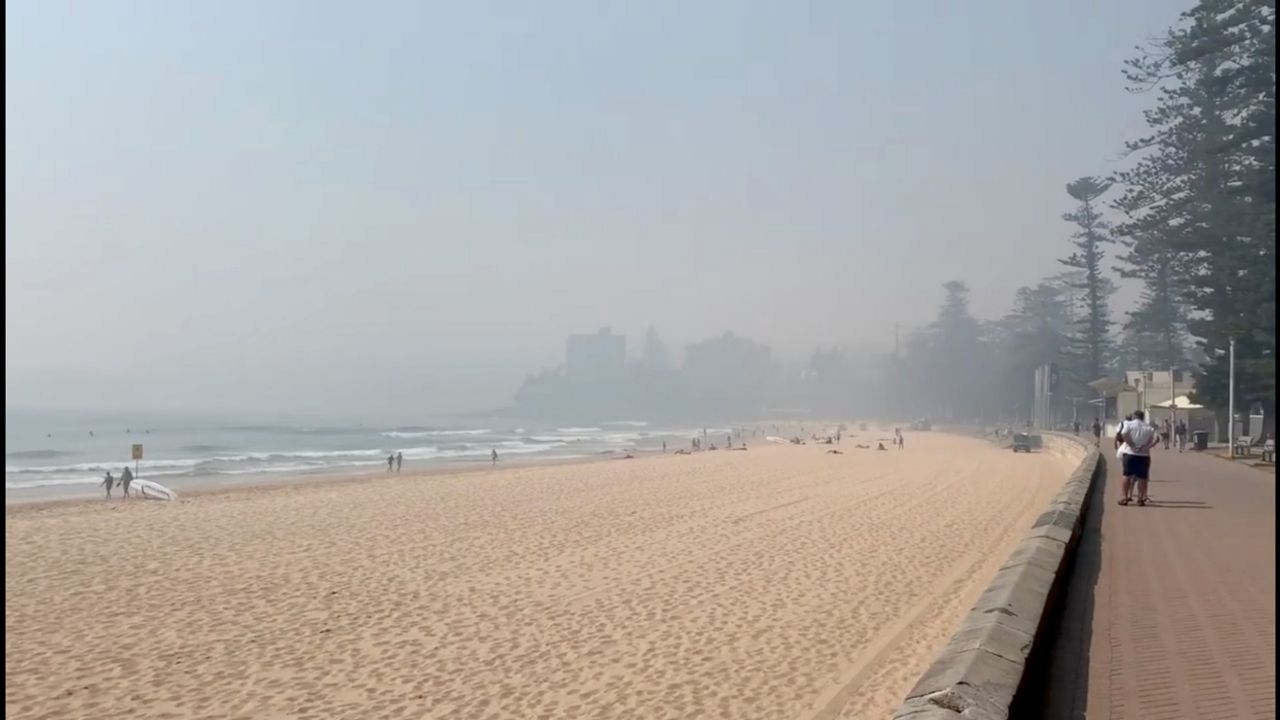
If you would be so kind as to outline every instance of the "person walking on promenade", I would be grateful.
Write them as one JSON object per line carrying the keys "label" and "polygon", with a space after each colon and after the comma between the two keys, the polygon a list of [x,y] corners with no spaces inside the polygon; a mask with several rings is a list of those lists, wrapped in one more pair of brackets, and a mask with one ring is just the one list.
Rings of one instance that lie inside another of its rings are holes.
{"label": "person walking on promenade", "polygon": [[1124,497],[1120,500],[1120,505],[1128,505],[1133,499],[1133,492],[1136,485],[1137,495],[1137,504],[1142,507],[1149,502],[1148,488],[1151,460],[1150,451],[1159,441],[1158,433],[1154,427],[1145,422],[1145,415],[1140,411],[1136,411],[1129,420],[1122,424],[1116,438],[1120,444],[1119,453],[1124,477],[1123,486]]}
{"label": "person walking on promenade", "polygon": [[105,488],[106,494],[106,498],[110,500],[112,489],[115,484],[115,480],[110,472],[108,471],[100,485]]}
{"label": "person walking on promenade", "polygon": [[1077,420],[1073,420],[1073,434],[1078,436],[1081,428],[1080,422]]}
{"label": "person walking on promenade", "polygon": [[1095,439],[1095,444],[1100,446],[1100,439],[1102,432],[1102,426],[1099,419],[1095,417],[1095,419],[1092,425],[1092,432]]}
{"label": "person walking on promenade", "polygon": [[1167,417],[1161,425],[1160,436],[1163,443],[1163,447],[1166,451],[1170,449],[1170,445],[1172,433],[1172,426],[1170,421]]}
{"label": "person walking on promenade", "polygon": [[1185,450],[1188,431],[1185,421],[1180,419],[1175,426],[1174,430],[1177,447],[1179,452],[1183,452]]}

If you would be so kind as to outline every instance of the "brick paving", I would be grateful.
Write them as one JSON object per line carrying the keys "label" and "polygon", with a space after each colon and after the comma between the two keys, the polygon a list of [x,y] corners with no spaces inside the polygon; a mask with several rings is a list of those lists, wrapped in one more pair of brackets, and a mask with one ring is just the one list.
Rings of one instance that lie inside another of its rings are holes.
{"label": "brick paving", "polygon": [[1275,718],[1275,475],[1200,454],[1158,450],[1154,452],[1150,493],[1153,505],[1118,507],[1122,484],[1117,460],[1109,456],[1105,482],[1097,489],[1063,607],[1063,616],[1050,661],[1047,694],[1035,716],[1056,720],[1162,720],[1178,718],[1231,719]]}

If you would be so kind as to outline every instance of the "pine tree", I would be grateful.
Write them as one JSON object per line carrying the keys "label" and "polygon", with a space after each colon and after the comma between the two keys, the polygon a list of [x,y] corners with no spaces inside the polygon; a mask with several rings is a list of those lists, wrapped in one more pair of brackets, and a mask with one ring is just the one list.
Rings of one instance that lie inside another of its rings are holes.
{"label": "pine tree", "polygon": [[1185,274],[1179,266],[1180,255],[1158,239],[1147,236],[1119,240],[1129,251],[1118,258],[1123,264],[1116,268],[1122,277],[1142,280],[1143,289],[1139,304],[1128,316],[1124,329],[1121,354],[1128,360],[1130,369],[1167,368],[1184,368],[1187,362],[1186,341],[1186,305],[1180,283]]}
{"label": "pine tree", "polygon": [[1072,285],[1082,293],[1081,301],[1083,316],[1077,320],[1073,336],[1073,374],[1079,382],[1089,382],[1104,376],[1112,354],[1112,345],[1110,337],[1111,320],[1108,301],[1115,287],[1104,274],[1104,256],[1103,245],[1113,241],[1109,234],[1110,225],[1100,216],[1097,201],[1111,186],[1111,182],[1094,177],[1082,177],[1067,185],[1067,193],[1080,204],[1075,210],[1063,215],[1064,220],[1074,224],[1078,229],[1073,235],[1074,252],[1059,262],[1083,273],[1082,278]]}
{"label": "pine tree", "polygon": [[[1127,216],[1116,232],[1136,246],[1151,246],[1138,259],[1164,256],[1169,262],[1170,278],[1190,307],[1187,329],[1199,339],[1206,361],[1197,378],[1197,400],[1221,409],[1227,405],[1227,345],[1236,339],[1238,404],[1262,401],[1270,427],[1274,423],[1275,253],[1275,154],[1274,137],[1275,107],[1274,0],[1203,0],[1156,44],[1128,63],[1127,78],[1136,89],[1157,89],[1157,102],[1145,115],[1151,134],[1127,145],[1137,162],[1117,178],[1125,189],[1115,206]],[[1152,268],[1128,261],[1127,272],[1150,276]],[[1167,306],[1147,319],[1166,323]],[[1148,284],[1148,293],[1159,306],[1165,301]]]}

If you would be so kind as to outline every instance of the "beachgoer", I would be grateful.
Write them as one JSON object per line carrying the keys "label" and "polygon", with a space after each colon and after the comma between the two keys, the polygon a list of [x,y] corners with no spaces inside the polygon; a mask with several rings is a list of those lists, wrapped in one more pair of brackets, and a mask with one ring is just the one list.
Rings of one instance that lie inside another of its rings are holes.
{"label": "beachgoer", "polygon": [[123,470],[119,480],[119,484],[122,490],[123,497],[128,498],[130,495],[130,489],[133,479],[133,475],[130,469],[126,466]]}
{"label": "beachgoer", "polygon": [[1128,505],[1133,499],[1133,489],[1137,490],[1137,504],[1141,506],[1148,504],[1148,487],[1151,461],[1150,450],[1160,441],[1155,427],[1146,423],[1144,414],[1140,411],[1132,413],[1132,419],[1122,424],[1117,436],[1120,445],[1119,452],[1124,477],[1122,505]]}
{"label": "beachgoer", "polygon": [[389,454],[387,458],[387,472],[392,472],[395,459],[395,454]]}
{"label": "beachgoer", "polygon": [[108,470],[101,484],[105,488],[106,494],[106,498],[110,500],[112,489],[115,484],[115,480],[110,472]]}
{"label": "beachgoer", "polygon": [[880,451],[885,451],[886,449],[882,442],[879,442],[877,447],[876,449]]}
{"label": "beachgoer", "polygon": [[496,466],[496,463],[498,459],[498,455],[495,448],[491,450],[491,461],[492,465]]}
{"label": "beachgoer", "polygon": [[665,454],[667,451],[667,444],[665,440],[662,443],[662,452]]}
{"label": "beachgoer", "polygon": [[731,436],[726,435],[726,448],[732,448],[732,440]]}
{"label": "beachgoer", "polygon": [[396,472],[400,472],[403,462],[403,457],[402,452],[398,451],[396,454]]}
{"label": "beachgoer", "polygon": [[905,438],[903,434],[899,434],[897,440],[898,450],[905,450]]}

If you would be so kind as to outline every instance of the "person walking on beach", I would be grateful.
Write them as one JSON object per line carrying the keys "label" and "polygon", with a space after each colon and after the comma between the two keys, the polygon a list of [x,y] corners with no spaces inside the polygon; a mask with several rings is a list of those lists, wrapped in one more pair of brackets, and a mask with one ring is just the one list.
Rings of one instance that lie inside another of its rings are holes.
{"label": "person walking on beach", "polygon": [[662,452],[665,454],[667,451],[667,444],[665,440],[662,443]]}
{"label": "person walking on beach", "polygon": [[491,450],[491,461],[493,466],[495,466],[498,459],[498,455],[495,448]]}
{"label": "person walking on beach", "polygon": [[1118,433],[1119,453],[1124,477],[1123,486],[1124,497],[1120,500],[1120,505],[1128,505],[1133,499],[1133,492],[1136,485],[1137,495],[1137,504],[1142,507],[1148,503],[1148,487],[1151,461],[1150,450],[1160,441],[1155,427],[1145,423],[1145,414],[1141,411],[1135,411],[1130,419],[1122,424]]}
{"label": "person walking on beach", "polygon": [[402,452],[398,451],[396,454],[395,464],[396,466],[396,472],[400,472],[402,467],[403,461],[403,457]]}
{"label": "person walking on beach", "polygon": [[110,472],[108,471],[100,485],[105,488],[106,494],[106,498],[110,500],[112,489],[115,484],[115,480]]}
{"label": "person walking on beach", "polygon": [[119,481],[122,491],[123,497],[127,499],[130,495],[130,489],[133,479],[133,475],[130,469],[126,466],[124,468]]}
{"label": "person walking on beach", "polygon": [[393,472],[393,467],[395,460],[395,454],[389,454],[387,458],[387,472]]}

